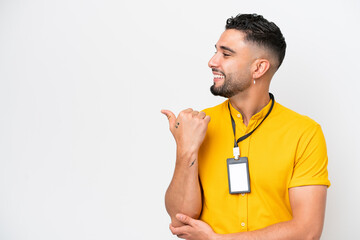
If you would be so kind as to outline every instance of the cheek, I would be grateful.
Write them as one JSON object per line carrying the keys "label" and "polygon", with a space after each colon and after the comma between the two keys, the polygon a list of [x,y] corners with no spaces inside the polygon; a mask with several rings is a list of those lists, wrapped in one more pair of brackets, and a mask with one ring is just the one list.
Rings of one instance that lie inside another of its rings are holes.
{"label": "cheek", "polygon": [[246,67],[245,68],[243,67],[238,67],[237,69],[233,69],[235,70],[230,73],[229,71],[229,76],[231,75],[233,78],[238,79],[242,79],[240,80],[245,81],[249,79],[250,80],[252,79],[252,75],[250,69]]}
{"label": "cheek", "polygon": [[244,66],[241,65],[237,63],[233,62],[232,63],[228,63],[223,65],[223,69],[225,73],[226,74],[230,74],[234,76],[239,75],[240,73],[240,75],[244,73]]}
{"label": "cheek", "polygon": [[236,64],[232,62],[224,62],[222,65],[223,70],[225,73],[226,74],[231,74],[235,73],[239,70],[239,66]]}

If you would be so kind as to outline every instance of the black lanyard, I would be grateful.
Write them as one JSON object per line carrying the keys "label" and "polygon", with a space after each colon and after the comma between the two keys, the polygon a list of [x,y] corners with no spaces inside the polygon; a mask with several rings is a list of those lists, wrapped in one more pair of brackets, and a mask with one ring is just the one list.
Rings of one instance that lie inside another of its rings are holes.
{"label": "black lanyard", "polygon": [[273,108],[275,100],[273,94],[269,93],[270,97],[270,98],[272,102],[271,106],[269,110],[263,119],[260,123],[260,124],[255,127],[252,131],[241,137],[237,140],[236,139],[236,127],[235,122],[231,114],[230,105],[230,101],[228,102],[228,106],[231,119],[232,123],[232,125],[234,136],[234,148],[237,147],[238,147],[238,143],[246,139],[247,138],[261,125],[271,112]]}

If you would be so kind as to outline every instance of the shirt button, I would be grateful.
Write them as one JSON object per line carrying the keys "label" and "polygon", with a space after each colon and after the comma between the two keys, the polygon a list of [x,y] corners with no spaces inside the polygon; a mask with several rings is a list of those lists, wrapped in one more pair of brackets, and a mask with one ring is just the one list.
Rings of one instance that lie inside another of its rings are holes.
{"label": "shirt button", "polygon": [[245,193],[242,193],[241,196],[245,196]]}
{"label": "shirt button", "polygon": [[241,226],[244,227],[245,225],[244,221],[243,223],[242,221]]}
{"label": "shirt button", "polygon": [[241,115],[239,114],[237,114],[237,116],[239,119]]}

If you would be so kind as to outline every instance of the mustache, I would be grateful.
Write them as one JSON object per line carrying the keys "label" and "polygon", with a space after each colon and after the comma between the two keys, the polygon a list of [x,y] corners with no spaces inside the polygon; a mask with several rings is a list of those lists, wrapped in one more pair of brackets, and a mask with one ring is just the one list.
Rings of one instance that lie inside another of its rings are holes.
{"label": "mustache", "polygon": [[220,73],[226,77],[225,73],[221,71],[220,70],[215,68],[211,68],[213,73],[215,72]]}

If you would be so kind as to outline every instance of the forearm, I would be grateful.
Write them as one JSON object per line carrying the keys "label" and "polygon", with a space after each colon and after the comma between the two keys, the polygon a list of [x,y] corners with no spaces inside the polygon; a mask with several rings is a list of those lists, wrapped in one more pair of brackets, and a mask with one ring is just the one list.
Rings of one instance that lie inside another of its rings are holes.
{"label": "forearm", "polygon": [[197,152],[192,152],[190,153],[184,152],[178,149],[177,154],[176,166],[172,180],[169,186],[165,196],[165,203],[167,211],[170,216],[172,221],[172,225],[177,226],[183,225],[174,217],[178,213],[182,213],[190,216],[193,218],[198,218],[200,214],[202,206],[201,192],[200,187],[198,175],[198,167]]}
{"label": "forearm", "polygon": [[320,239],[321,234],[322,230],[322,224],[320,228],[321,229],[317,229],[313,226],[307,227],[303,224],[299,222],[293,220],[289,220],[291,221],[282,222],[269,226],[265,228],[253,231],[236,233],[223,235],[217,235],[216,240],[295,240]]}

